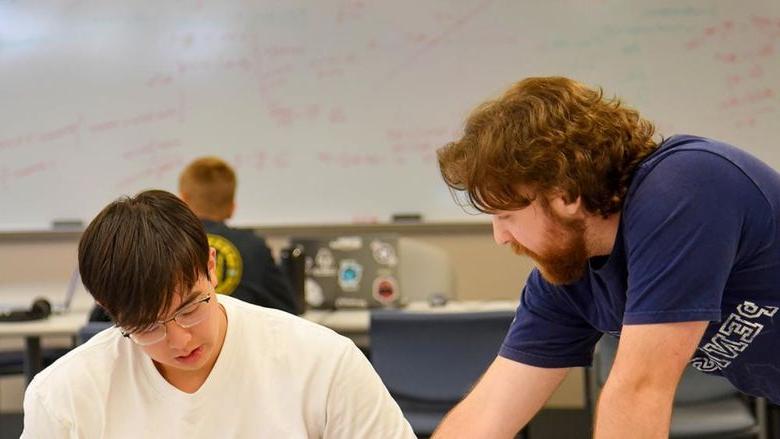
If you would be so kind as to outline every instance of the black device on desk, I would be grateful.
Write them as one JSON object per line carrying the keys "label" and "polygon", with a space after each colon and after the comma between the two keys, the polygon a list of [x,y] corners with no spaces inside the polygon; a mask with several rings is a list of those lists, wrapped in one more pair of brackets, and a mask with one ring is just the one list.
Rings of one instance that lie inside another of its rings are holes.
{"label": "black device on desk", "polygon": [[69,311],[74,296],[78,288],[81,284],[81,280],[78,268],[75,268],[65,291],[63,301],[60,303],[55,302],[54,305],[46,299],[41,297],[34,299],[30,307],[26,308],[17,306],[4,306],[0,305],[0,322],[13,322],[39,320],[47,318],[52,314],[63,314]]}
{"label": "black device on desk", "polygon": [[395,307],[401,304],[401,293],[399,285],[398,260],[398,235],[373,234],[369,235],[311,238],[295,238],[291,239],[292,248],[300,247],[305,255],[304,284],[306,303],[309,307],[314,309]]}
{"label": "black device on desk", "polygon": [[41,298],[36,298],[29,309],[11,308],[4,308],[0,307],[0,321],[11,322],[38,320],[48,317],[51,313],[51,305],[48,300]]}

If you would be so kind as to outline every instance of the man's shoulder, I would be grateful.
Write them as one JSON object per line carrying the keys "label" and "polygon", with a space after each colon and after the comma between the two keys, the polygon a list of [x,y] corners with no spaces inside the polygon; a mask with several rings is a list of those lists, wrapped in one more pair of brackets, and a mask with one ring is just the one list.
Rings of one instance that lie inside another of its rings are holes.
{"label": "man's shoulder", "polygon": [[344,348],[349,347],[352,343],[349,339],[328,328],[300,317],[281,310],[258,306],[229,296],[221,296],[220,300],[228,309],[229,322],[231,315],[241,326],[242,332],[248,331],[253,334],[261,334],[264,342],[270,342],[284,350],[299,353],[327,351],[340,347]]}
{"label": "man's shoulder", "polygon": [[265,245],[265,241],[262,237],[255,234],[252,230],[246,229],[240,229],[231,227],[224,223],[204,222],[204,227],[211,242],[216,236],[229,241],[234,245],[239,246],[248,245]]}
{"label": "man's shoulder", "polygon": [[[625,200],[624,213],[630,216],[633,207],[644,204],[651,200],[652,204],[665,203],[670,206],[687,203],[693,196],[699,199],[717,199],[721,204],[748,205],[752,206],[756,203],[766,204],[767,200],[779,200],[773,204],[780,205],[780,176],[767,165],[748,153],[728,144],[710,139],[692,136],[674,136],[663,143],[658,150],[644,160],[635,171]],[[701,203],[703,208],[709,205]]]}
{"label": "man's shoulder", "polygon": [[73,349],[36,375],[27,388],[25,396],[36,395],[40,398],[55,402],[63,398],[70,400],[77,398],[79,394],[87,394],[91,391],[99,388],[111,379],[114,367],[119,357],[123,355],[123,349],[119,340],[121,336],[118,331],[110,329],[97,334],[85,343]]}
{"label": "man's shoulder", "polygon": [[770,170],[767,165],[747,152],[724,142],[702,137],[687,135],[680,135],[671,137],[663,141],[659,148],[643,161],[639,166],[632,181],[632,185],[634,189],[649,175],[663,174],[663,181],[671,185],[669,180],[680,179],[687,181],[699,179],[706,179],[710,184],[722,182],[727,183],[727,179],[719,178],[712,178],[723,172],[731,172],[735,176],[740,175],[748,177],[743,179],[742,183],[749,184],[754,176],[758,176]]}

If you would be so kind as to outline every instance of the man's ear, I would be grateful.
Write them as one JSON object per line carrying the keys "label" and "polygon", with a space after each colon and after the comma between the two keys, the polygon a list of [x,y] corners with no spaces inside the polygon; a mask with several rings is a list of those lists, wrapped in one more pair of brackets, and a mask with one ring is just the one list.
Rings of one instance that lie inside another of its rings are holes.
{"label": "man's ear", "polygon": [[556,191],[549,199],[549,205],[553,212],[562,218],[573,219],[581,217],[584,213],[581,196],[578,196],[572,200],[568,196],[562,192]]}

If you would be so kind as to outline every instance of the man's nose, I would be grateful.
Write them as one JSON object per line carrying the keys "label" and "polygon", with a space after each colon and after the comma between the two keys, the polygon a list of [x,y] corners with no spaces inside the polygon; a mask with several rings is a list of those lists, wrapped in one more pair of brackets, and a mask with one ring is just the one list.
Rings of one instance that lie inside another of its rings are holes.
{"label": "man's nose", "polygon": [[181,327],[179,324],[172,320],[172,321],[166,323],[167,339],[168,346],[172,348],[179,349],[186,347],[192,337],[189,330]]}
{"label": "man's nose", "polygon": [[491,218],[492,225],[494,241],[499,245],[503,245],[511,242],[511,236],[506,230],[499,219],[495,217]]}

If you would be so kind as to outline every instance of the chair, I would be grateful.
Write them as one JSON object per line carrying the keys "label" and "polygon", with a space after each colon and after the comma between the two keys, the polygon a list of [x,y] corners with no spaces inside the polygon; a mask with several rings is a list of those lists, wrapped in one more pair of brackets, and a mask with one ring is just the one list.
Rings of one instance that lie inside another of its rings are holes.
{"label": "chair", "polygon": [[[24,362],[25,355],[24,351],[18,350],[10,350],[8,351],[0,351],[0,376],[21,375],[24,373]],[[66,348],[48,348],[42,349],[42,355],[43,365],[45,368],[72,349],[68,347]]]}
{"label": "chair", "polygon": [[77,341],[79,345],[84,343],[98,333],[104,330],[113,326],[113,323],[109,322],[96,321],[92,321],[80,328],[77,334]]}
{"label": "chair", "polygon": [[[689,438],[693,439],[766,438],[766,401],[760,398],[755,400],[755,411],[751,409],[746,398],[724,378],[701,373],[689,365],[683,374],[675,396],[669,437],[677,439]],[[605,383],[617,352],[618,340],[611,336],[604,336],[597,345],[593,363],[593,370],[587,373],[589,391],[587,395],[589,407],[595,407],[597,394]]]}
{"label": "chair", "polygon": [[463,398],[495,358],[501,343],[514,316],[514,311],[455,313],[451,312],[429,313],[406,312],[395,310],[374,310],[371,314],[370,331],[372,364],[410,423],[415,433],[419,435],[430,435],[448,411]]}
{"label": "chair", "polygon": [[399,262],[399,273],[402,295],[408,301],[429,301],[434,294],[448,299],[455,297],[455,281],[454,272],[449,254],[440,248],[417,239],[405,237],[400,237],[398,242]]}

